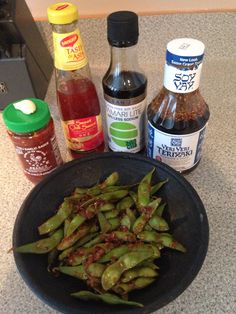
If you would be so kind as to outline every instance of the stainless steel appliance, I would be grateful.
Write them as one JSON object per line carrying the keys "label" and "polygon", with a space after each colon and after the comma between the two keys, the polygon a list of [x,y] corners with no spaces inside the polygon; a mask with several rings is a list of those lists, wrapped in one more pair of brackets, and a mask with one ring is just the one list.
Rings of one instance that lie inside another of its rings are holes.
{"label": "stainless steel appliance", "polygon": [[49,51],[34,20],[28,7],[24,0],[0,0],[0,109],[2,109],[9,103],[13,101],[28,97],[35,97],[44,99],[53,70],[53,61]]}

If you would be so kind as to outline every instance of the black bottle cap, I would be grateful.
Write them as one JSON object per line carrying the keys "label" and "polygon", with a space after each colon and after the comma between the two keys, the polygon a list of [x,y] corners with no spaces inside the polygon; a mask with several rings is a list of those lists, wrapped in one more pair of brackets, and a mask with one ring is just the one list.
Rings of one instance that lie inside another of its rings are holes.
{"label": "black bottle cap", "polygon": [[136,44],[138,40],[139,33],[138,22],[138,16],[136,13],[129,11],[116,11],[118,12],[111,13],[107,18],[107,31],[108,41],[112,46],[119,47],[128,47]]}

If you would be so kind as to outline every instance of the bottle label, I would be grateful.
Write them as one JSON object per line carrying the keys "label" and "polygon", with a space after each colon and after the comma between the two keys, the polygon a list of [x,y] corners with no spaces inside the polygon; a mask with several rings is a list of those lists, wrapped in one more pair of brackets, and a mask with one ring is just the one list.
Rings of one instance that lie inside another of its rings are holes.
{"label": "bottle label", "polygon": [[67,146],[72,150],[77,151],[89,151],[94,149],[101,145],[103,141],[102,121],[101,114],[85,118],[65,121],[62,121],[63,131],[64,129],[65,137],[67,142]]}
{"label": "bottle label", "polygon": [[88,62],[85,52],[82,40],[80,35],[79,28],[74,31],[66,34],[61,34],[53,32],[54,58],[54,64],[57,69],[62,70],[75,70],[84,67]]}
{"label": "bottle label", "polygon": [[126,152],[130,152],[135,153],[140,151],[144,146],[144,127],[145,117],[146,99],[144,95],[139,96],[135,98],[127,99],[120,99],[112,98],[106,95],[105,96],[106,112],[106,116],[108,139],[108,145],[112,151]]}
{"label": "bottle label", "polygon": [[153,127],[149,121],[148,124],[148,145],[147,152],[147,156],[163,162],[170,166],[176,170],[181,172],[187,170],[191,168],[200,160],[202,147],[205,131],[205,126],[200,130],[196,132],[190,134],[182,135],[177,135],[165,133]]}
{"label": "bottle label", "polygon": [[168,51],[167,51],[165,68],[164,73],[164,84],[165,88],[173,92],[178,93],[188,93],[198,89],[200,81],[202,66],[203,55],[194,57],[189,57],[183,56],[183,57],[172,54]]}
{"label": "bottle label", "polygon": [[39,145],[29,146],[25,146],[15,145],[15,150],[21,161],[24,167],[24,172],[27,174],[35,177],[49,174],[52,171],[59,165],[62,164],[62,161],[59,149],[57,143],[55,135]]}

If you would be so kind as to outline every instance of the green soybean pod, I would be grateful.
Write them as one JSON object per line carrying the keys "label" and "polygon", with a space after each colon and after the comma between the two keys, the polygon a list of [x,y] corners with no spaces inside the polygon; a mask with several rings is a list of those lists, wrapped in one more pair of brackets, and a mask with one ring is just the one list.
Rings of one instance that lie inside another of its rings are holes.
{"label": "green soybean pod", "polygon": [[121,278],[121,282],[125,283],[130,281],[139,277],[157,277],[158,273],[152,267],[146,266],[138,266],[124,272]]}
{"label": "green soybean pod", "polygon": [[69,216],[72,212],[73,210],[73,206],[70,201],[67,200],[63,202],[59,208],[59,209],[56,214],[51,217],[45,222],[38,227],[39,234],[42,235],[51,232],[55,230],[63,224],[63,223]]}
{"label": "green soybean pod", "polygon": [[106,291],[110,289],[117,283],[121,276],[124,271],[134,267],[143,261],[153,256],[153,251],[152,249],[141,252],[131,252],[127,253],[122,256],[114,263],[108,266],[103,273],[101,281],[103,289]]}
{"label": "green soybean pod", "polygon": [[126,295],[130,292],[134,290],[136,290],[144,288],[154,282],[155,278],[156,277],[139,277],[127,283],[120,283],[116,285],[113,289],[115,292],[121,295]]}
{"label": "green soybean pod", "polygon": [[39,240],[35,242],[29,243],[18,247],[14,249],[16,252],[21,253],[28,253],[41,254],[48,253],[52,250],[55,249],[60,242],[63,237],[64,232],[62,231],[64,230],[60,229],[56,231],[50,236],[50,237]]}
{"label": "green soybean pod", "polygon": [[58,269],[61,273],[77,278],[83,280],[87,280],[88,278],[88,276],[85,271],[84,266],[80,265],[78,266],[59,266]]}
{"label": "green soybean pod", "polygon": [[120,299],[117,295],[109,293],[97,294],[93,293],[89,291],[81,291],[73,293],[72,292],[71,296],[78,298],[82,300],[100,300],[106,303],[111,304],[121,304],[128,305],[132,306],[143,307],[143,304],[132,301],[125,300],[121,298]]}
{"label": "green soybean pod", "polygon": [[155,168],[154,167],[151,171],[146,174],[140,182],[138,186],[138,194],[137,192],[138,198],[138,203],[139,207],[143,207],[148,205],[150,201],[150,197],[151,193],[150,194],[151,188],[151,182],[152,176],[155,170]]}
{"label": "green soybean pod", "polygon": [[110,261],[114,258],[116,258],[116,259],[129,252],[129,247],[125,244],[123,245],[122,245],[113,249],[102,257],[99,261],[101,263],[105,263]]}

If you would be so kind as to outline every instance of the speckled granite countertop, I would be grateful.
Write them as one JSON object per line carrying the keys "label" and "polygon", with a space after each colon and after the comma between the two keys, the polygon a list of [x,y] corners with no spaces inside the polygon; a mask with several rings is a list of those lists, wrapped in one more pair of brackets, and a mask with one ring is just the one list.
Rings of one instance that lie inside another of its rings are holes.
{"label": "speckled granite countertop", "polygon": [[[230,40],[235,32],[235,15],[209,15],[214,23],[226,23],[224,30],[229,33],[216,34],[215,41],[210,36],[212,25],[206,24],[206,34],[203,35],[211,53],[206,58],[202,75],[201,86],[202,93],[209,104],[211,115],[207,130],[202,159],[198,167],[190,174],[185,177],[198,192],[205,206],[209,221],[210,231],[210,239],[208,253],[202,268],[195,280],[177,299],[157,312],[163,314],[183,313],[188,314],[210,313],[219,314],[224,313],[231,314],[236,313],[236,265],[235,261],[236,253],[235,249],[236,209],[236,127],[236,108],[235,104],[236,96],[235,81],[236,83],[235,41]],[[23,175],[12,145],[5,134],[5,130],[1,118],[0,125],[1,139],[0,143],[1,161],[0,184],[1,195],[0,228],[0,246],[1,250],[0,261],[0,314],[21,313],[57,313],[41,302],[30,290],[22,280],[16,268],[12,254],[7,252],[11,245],[14,222],[21,204],[33,186]],[[155,50],[152,46],[151,51],[145,50],[145,54],[151,54],[149,59],[154,61],[142,63],[149,79],[148,96],[150,100],[160,87],[162,79],[163,60],[158,61],[153,56]],[[56,106],[54,83],[52,78],[46,99],[49,103],[56,123],[56,131],[63,158],[67,158]],[[101,78],[105,71],[106,65],[99,66],[93,59],[92,68],[96,85],[101,97]],[[167,17],[146,18],[142,19],[142,28],[148,32],[144,25],[154,22],[158,25],[158,21],[167,19]],[[206,15],[195,15],[194,25],[208,20]],[[174,34],[174,28],[180,17],[176,17],[175,23],[169,27]],[[190,16],[187,16],[188,21],[187,26],[191,24]],[[96,24],[93,20],[93,30]],[[87,28],[83,24],[84,32]],[[222,49],[222,54],[217,50]],[[227,48],[228,54],[224,55]],[[174,19],[173,15],[170,20]]]}

